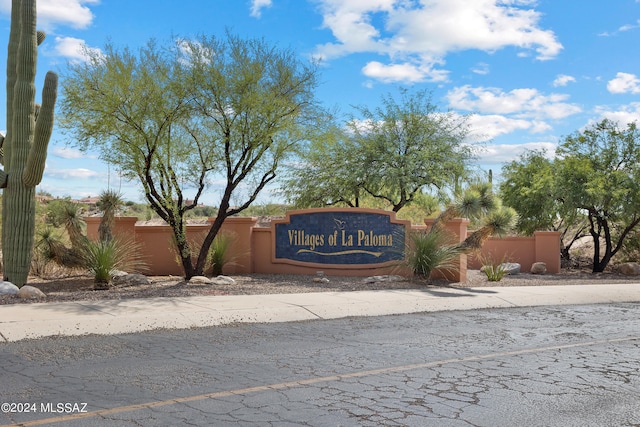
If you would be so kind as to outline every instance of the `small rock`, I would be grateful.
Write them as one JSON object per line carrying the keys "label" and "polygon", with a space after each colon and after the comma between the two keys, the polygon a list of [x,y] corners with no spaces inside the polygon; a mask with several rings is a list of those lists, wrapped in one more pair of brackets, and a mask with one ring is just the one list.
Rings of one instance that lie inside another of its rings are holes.
{"label": "small rock", "polygon": [[499,267],[508,272],[507,273],[507,274],[512,275],[516,275],[520,273],[521,271],[521,265],[518,263],[501,263]]}
{"label": "small rock", "polygon": [[126,275],[117,276],[113,277],[112,282],[113,286],[121,286],[125,287],[127,286],[146,285],[151,284],[147,276],[140,274],[124,274]]}
{"label": "small rock", "polygon": [[210,284],[212,283],[211,279],[208,278],[204,276],[194,276],[187,282],[190,284]]}
{"label": "small rock", "polygon": [[365,278],[364,281],[366,283],[387,282],[391,282],[404,281],[405,279],[404,277],[396,275],[380,275],[378,276],[373,276]]}
{"label": "small rock", "polygon": [[14,295],[18,293],[19,289],[17,286],[10,282],[6,281],[0,281],[0,295]]}
{"label": "small rock", "polygon": [[125,276],[129,273],[119,270],[113,270],[110,272],[111,278],[122,276]]}
{"label": "small rock", "polygon": [[237,282],[232,278],[227,276],[221,275],[211,279],[211,283],[213,284],[220,285],[233,285]]}
{"label": "small rock", "polygon": [[24,285],[17,293],[17,297],[24,299],[35,299],[46,298],[46,295],[42,291],[37,288],[33,287],[34,286]]}
{"label": "small rock", "polygon": [[545,274],[547,270],[546,263],[542,262],[536,262],[532,264],[531,271],[532,274]]}
{"label": "small rock", "polygon": [[316,277],[312,280],[316,283],[328,283],[331,281],[328,278],[324,277]]}
{"label": "small rock", "polygon": [[617,270],[620,274],[628,276],[636,276],[640,275],[640,264],[639,264],[635,262],[626,262],[628,263],[623,263],[617,266]]}

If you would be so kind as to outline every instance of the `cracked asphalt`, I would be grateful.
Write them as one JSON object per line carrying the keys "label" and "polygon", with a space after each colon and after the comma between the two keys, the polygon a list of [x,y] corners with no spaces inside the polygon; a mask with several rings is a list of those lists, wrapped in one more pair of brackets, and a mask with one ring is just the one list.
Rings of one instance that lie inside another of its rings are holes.
{"label": "cracked asphalt", "polygon": [[0,403],[12,403],[14,411],[0,413],[0,425],[119,426],[489,426],[640,426],[640,304],[622,304],[498,309],[355,318],[290,323],[248,324],[186,330],[164,330],[124,335],[51,338],[0,344]]}

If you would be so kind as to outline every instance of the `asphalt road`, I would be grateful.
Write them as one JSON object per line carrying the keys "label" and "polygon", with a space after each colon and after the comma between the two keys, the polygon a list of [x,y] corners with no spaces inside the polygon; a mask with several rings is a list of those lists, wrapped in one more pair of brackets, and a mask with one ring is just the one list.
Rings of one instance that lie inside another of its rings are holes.
{"label": "asphalt road", "polygon": [[640,304],[599,305],[480,310],[273,324],[249,324],[179,331],[158,331],[125,335],[45,339],[0,344],[0,424],[78,426],[159,426],[182,425],[205,426],[492,426],[640,426]]}

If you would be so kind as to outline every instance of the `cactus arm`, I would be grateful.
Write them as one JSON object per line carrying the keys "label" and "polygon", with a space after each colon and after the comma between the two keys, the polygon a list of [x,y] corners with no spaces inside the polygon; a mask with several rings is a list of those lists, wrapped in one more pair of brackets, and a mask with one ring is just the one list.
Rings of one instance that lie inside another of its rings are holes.
{"label": "cactus arm", "polygon": [[41,182],[44,171],[48,145],[52,133],[54,122],[54,110],[57,94],[57,84],[58,78],[56,73],[48,72],[46,76],[42,95],[43,99],[42,105],[36,118],[34,140],[30,150],[26,165],[24,169],[22,179],[25,186],[36,186]]}

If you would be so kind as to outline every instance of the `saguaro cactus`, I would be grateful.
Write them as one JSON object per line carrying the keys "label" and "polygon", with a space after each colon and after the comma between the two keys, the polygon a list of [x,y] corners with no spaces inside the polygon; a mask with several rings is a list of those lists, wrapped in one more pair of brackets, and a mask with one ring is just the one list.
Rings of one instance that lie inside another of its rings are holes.
{"label": "saguaro cactus", "polygon": [[3,187],[2,245],[4,269],[4,278],[20,287],[26,283],[30,266],[35,226],[35,188],[41,181],[44,170],[48,144],[53,128],[54,107],[57,95],[57,75],[51,71],[47,73],[44,84],[42,98],[42,107],[35,103],[35,83],[37,56],[37,46],[43,42],[45,37],[44,33],[36,31],[36,0],[12,0],[11,25],[8,49],[7,72],[7,131],[4,140],[0,142],[3,154],[0,159],[5,168],[0,173],[0,187]]}

